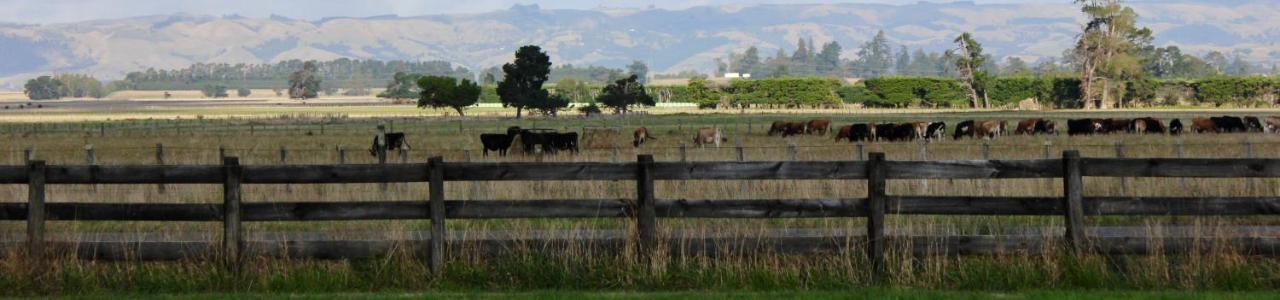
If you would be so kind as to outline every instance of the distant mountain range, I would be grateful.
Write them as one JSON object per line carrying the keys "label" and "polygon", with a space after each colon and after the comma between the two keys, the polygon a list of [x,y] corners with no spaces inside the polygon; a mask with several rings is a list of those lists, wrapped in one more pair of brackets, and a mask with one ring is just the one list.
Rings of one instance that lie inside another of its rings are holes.
{"label": "distant mountain range", "polygon": [[[0,88],[13,89],[34,75],[52,73],[90,73],[101,79],[119,79],[128,71],[181,68],[196,63],[259,63],[294,59],[327,60],[341,57],[386,60],[446,60],[473,69],[499,65],[510,60],[515,49],[524,44],[539,44],[549,51],[555,63],[592,64],[619,68],[633,60],[646,61],[655,72],[714,69],[714,59],[751,46],[761,47],[761,53],[770,54],[780,47],[793,51],[797,38],[812,38],[819,44],[834,40],[844,46],[846,58],[854,57],[856,48],[882,29],[893,43],[937,52],[952,46],[950,41],[962,31],[971,31],[995,56],[1019,56],[1029,61],[1058,56],[1073,43],[1083,21],[1078,9],[1065,0],[1060,4],[1026,4],[920,3],[908,5],[855,4],[801,4],[701,7],[679,10],[645,9],[597,10],[546,10],[533,5],[480,14],[438,15],[412,17],[384,16],[361,18],[336,17],[319,20],[296,20],[279,17],[249,18],[234,16],[167,15],[46,25],[0,24]],[[1200,54],[1213,50],[1239,53],[1251,61],[1270,64],[1280,60],[1280,0],[1232,0],[1207,2],[1153,1],[1132,3],[1141,16],[1141,25],[1154,29],[1159,45],[1177,44],[1186,52]]]}

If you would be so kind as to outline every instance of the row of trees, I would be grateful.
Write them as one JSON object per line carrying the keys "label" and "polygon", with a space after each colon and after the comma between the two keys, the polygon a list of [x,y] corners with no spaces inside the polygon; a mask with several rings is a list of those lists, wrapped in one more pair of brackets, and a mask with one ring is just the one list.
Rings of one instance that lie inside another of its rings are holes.
{"label": "row of trees", "polygon": [[359,60],[342,58],[329,61],[313,61],[291,60],[268,64],[228,64],[224,63],[196,64],[181,69],[167,70],[150,69],[127,74],[124,80],[137,89],[156,90],[197,89],[209,84],[220,84],[230,86],[243,86],[249,88],[272,88],[285,86],[296,71],[305,68],[310,64],[312,74],[322,81],[329,84],[323,88],[335,89],[340,88],[351,89],[375,87],[377,83],[392,79],[393,73],[402,72],[463,78],[471,78],[474,74],[469,70],[444,61],[429,61],[419,62],[397,61]]}
{"label": "row of trees", "polygon": [[42,76],[29,80],[24,86],[24,92],[31,100],[44,100],[57,99],[69,97],[74,98],[101,98],[110,93],[115,86],[104,86],[102,82],[89,75],[75,74],[62,74],[55,76]]}

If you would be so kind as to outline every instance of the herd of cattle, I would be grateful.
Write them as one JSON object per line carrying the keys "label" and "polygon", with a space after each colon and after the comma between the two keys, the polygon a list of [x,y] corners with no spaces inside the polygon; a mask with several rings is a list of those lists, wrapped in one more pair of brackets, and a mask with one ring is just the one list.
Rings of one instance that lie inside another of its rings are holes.
{"label": "herd of cattle", "polygon": [[[1111,134],[1164,134],[1177,135],[1185,132],[1198,133],[1280,132],[1280,117],[1244,117],[1223,116],[1204,118],[1193,118],[1188,125],[1177,119],[1172,119],[1167,124],[1161,120],[1148,117],[1131,119],[1113,118],[1091,118],[1067,120],[1067,134],[1071,136]],[[480,139],[484,147],[484,156],[493,150],[504,157],[514,144],[521,146],[525,154],[539,152],[553,154],[560,151],[579,152],[577,132],[559,132],[548,129],[523,129],[519,127],[509,127],[506,133],[481,134]],[[858,123],[839,126],[835,131],[835,140],[855,142],[887,141],[940,140],[945,139],[948,125],[944,122],[903,122],[899,123]],[[1018,121],[1012,132],[1008,131],[1010,122],[997,120],[968,120],[957,123],[952,134],[952,139],[973,138],[990,139],[1009,134],[1023,135],[1058,134],[1057,124],[1051,120],[1039,118]],[[830,130],[832,123],[831,119],[819,118],[805,122],[791,121],[778,121],[772,123],[766,135],[787,137],[798,135],[812,135],[825,136]],[[718,147],[729,140],[719,128],[705,127],[695,131],[693,142],[695,146],[714,145]],[[648,141],[656,139],[646,127],[640,127],[633,132],[633,147],[639,147]],[[387,133],[384,138],[388,149],[407,148],[403,133]],[[375,138],[374,147],[378,147],[379,140]]]}

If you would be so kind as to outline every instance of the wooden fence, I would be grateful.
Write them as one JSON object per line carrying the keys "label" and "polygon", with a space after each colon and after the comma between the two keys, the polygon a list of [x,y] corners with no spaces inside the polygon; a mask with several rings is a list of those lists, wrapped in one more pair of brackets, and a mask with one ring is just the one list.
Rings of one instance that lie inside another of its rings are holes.
{"label": "wooden fence", "polygon": [[[878,275],[884,273],[886,239],[918,237],[885,237],[885,215],[1034,215],[1063,217],[1066,229],[1061,243],[1071,251],[1118,254],[1186,251],[1210,241],[1187,238],[1163,238],[1157,246],[1145,239],[1089,237],[1085,227],[1086,216],[1114,215],[1280,215],[1280,197],[1188,197],[1172,198],[1084,197],[1084,177],[1158,177],[1255,178],[1280,177],[1280,159],[1187,159],[1083,158],[1075,151],[1065,151],[1061,159],[945,161],[887,161],[883,153],[871,153],[867,161],[697,162],[655,162],[651,156],[641,154],[635,162],[517,163],[445,162],[437,156],[424,163],[368,165],[240,165],[236,157],[226,157],[221,165],[52,166],[36,160],[25,166],[0,166],[0,184],[26,184],[29,188],[28,203],[0,203],[0,220],[26,220],[27,226],[25,249],[33,257],[40,257],[49,248],[70,249],[80,257],[96,259],[176,259],[207,256],[221,257],[235,266],[249,249],[257,255],[321,258],[355,258],[382,255],[398,245],[396,241],[289,241],[275,247],[244,239],[242,222],[430,219],[430,237],[424,243],[410,243],[406,249],[427,256],[432,270],[438,271],[446,261],[446,219],[543,218],[631,218],[636,224],[635,236],[610,242],[616,248],[633,247],[642,258],[675,247],[658,238],[659,218],[817,218],[854,217],[867,218],[866,236],[854,243],[826,238],[783,238],[758,242],[790,250],[847,250],[853,247],[864,248]],[[865,181],[869,190],[866,198],[829,199],[690,200],[664,199],[655,194],[655,180],[834,180]],[[224,229],[221,246],[198,242],[46,242],[43,225],[47,221],[221,221]],[[513,200],[445,200],[444,183],[470,181],[603,181],[635,181],[635,199]],[[426,201],[241,203],[241,184],[393,183],[397,182],[429,182]],[[48,184],[222,184],[224,200],[223,204],[46,203],[45,189]],[[1063,179],[1063,197],[988,197],[888,195],[886,190],[888,180],[925,179],[1014,179],[1019,178]],[[1011,249],[1051,246],[1045,239],[999,239],[988,236],[940,236],[941,247],[914,247],[912,251],[952,254],[989,254]],[[1251,237],[1230,239],[1233,248],[1248,255],[1280,255],[1280,238]],[[694,250],[712,251],[713,245]]]}

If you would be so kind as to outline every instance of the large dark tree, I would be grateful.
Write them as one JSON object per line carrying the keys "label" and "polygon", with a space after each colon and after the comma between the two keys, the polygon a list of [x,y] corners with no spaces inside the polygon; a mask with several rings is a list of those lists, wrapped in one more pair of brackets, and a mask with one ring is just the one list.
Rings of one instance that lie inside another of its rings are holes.
{"label": "large dark tree", "polygon": [[538,46],[528,45],[517,50],[514,62],[505,64],[502,68],[504,73],[504,80],[498,84],[497,91],[504,107],[514,107],[517,111],[517,118],[521,118],[524,108],[544,107],[548,106],[549,92],[543,88],[543,84],[548,80],[551,66],[550,58]]}
{"label": "large dark tree", "polygon": [[316,98],[321,88],[321,80],[319,75],[319,71],[314,61],[309,61],[303,64],[302,69],[295,72],[290,75],[289,82],[290,86],[289,91],[290,98],[295,99],[305,99]]}
{"label": "large dark tree", "polygon": [[648,66],[642,61],[636,60],[631,64],[627,66],[628,71],[630,74],[638,77],[641,83],[647,83],[647,78],[649,70]]}
{"label": "large dark tree", "polygon": [[420,96],[418,100],[418,107],[428,107],[439,108],[446,107],[453,108],[460,116],[464,116],[464,108],[476,104],[478,101],[481,90],[478,84],[464,78],[461,82],[452,77],[434,76],[426,76],[418,79],[417,85],[420,90]]}
{"label": "large dark tree", "polygon": [[643,84],[639,82],[637,76],[633,75],[629,77],[622,79],[610,84],[603,88],[597,101],[605,106],[612,108],[619,113],[625,114],[629,110],[631,106],[638,105],[653,106],[656,104],[653,98],[645,92]]}
{"label": "large dark tree", "polygon": [[50,76],[41,76],[37,78],[29,80],[24,87],[24,93],[32,100],[41,100],[58,99],[62,97],[60,91],[63,85],[61,81]]}

